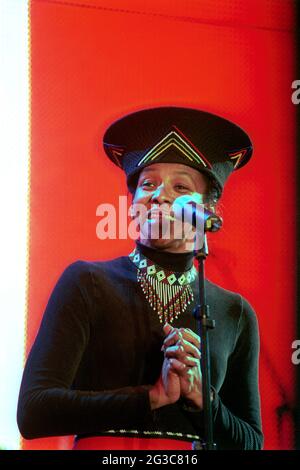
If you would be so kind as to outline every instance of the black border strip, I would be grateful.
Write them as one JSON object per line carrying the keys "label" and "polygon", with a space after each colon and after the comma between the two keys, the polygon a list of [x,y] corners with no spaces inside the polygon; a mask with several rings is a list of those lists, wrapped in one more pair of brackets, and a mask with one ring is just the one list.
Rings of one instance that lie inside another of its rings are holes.
{"label": "black border strip", "polygon": [[59,451],[0,451],[0,459],[1,463],[26,465],[43,464],[55,465],[64,463],[69,464],[95,464],[98,469],[102,465],[106,465],[110,469],[112,464],[114,466],[124,465],[128,468],[135,468],[136,466],[147,465],[148,470],[152,465],[164,465],[168,464],[175,465],[181,464],[181,467],[185,467],[185,464],[200,468],[199,465],[206,468],[214,468],[218,463],[221,470],[225,465],[234,468],[253,469],[254,465],[259,464],[259,468],[269,469],[278,468],[296,468],[299,464],[300,452],[296,451],[199,451],[121,451],[114,450],[100,451]]}

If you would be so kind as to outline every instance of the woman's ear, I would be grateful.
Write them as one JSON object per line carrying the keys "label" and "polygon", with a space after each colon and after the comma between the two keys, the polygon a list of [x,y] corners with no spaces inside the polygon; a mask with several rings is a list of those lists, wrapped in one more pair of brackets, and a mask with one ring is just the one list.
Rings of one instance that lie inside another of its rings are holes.
{"label": "woman's ear", "polygon": [[215,214],[216,214],[216,203],[214,202],[209,202],[206,204],[204,204],[207,209]]}

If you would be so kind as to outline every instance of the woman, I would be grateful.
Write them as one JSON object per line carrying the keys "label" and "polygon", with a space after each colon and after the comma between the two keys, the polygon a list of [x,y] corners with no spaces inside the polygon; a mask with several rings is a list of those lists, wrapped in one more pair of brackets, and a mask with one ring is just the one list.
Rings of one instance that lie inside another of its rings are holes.
{"label": "woman", "polygon": [[[212,114],[189,108],[164,107],[144,110],[126,116],[111,125],[104,135],[104,148],[109,158],[126,172],[128,188],[133,195],[133,205],[141,204],[146,208],[145,217],[139,220],[140,238],[131,254],[110,261],[90,263],[79,261],[69,266],[59,280],[50,298],[36,339],[26,363],[19,397],[18,422],[21,433],[26,438],[76,434],[75,449],[190,449],[192,441],[203,437],[203,414],[199,341],[192,312],[199,295],[189,232],[178,239],[173,228],[172,208],[177,198],[186,195],[196,199],[200,195],[208,205],[214,204],[221,195],[224,184],[231,172],[247,163],[252,153],[251,141],[245,132],[233,123]],[[261,449],[262,438],[258,384],[258,355],[259,343],[256,316],[248,302],[238,294],[226,290],[206,280],[207,298],[212,318],[216,321],[216,328],[210,333],[212,388],[211,392],[214,426],[214,438],[218,449]],[[170,233],[164,237],[163,228],[166,221],[171,223]],[[159,237],[150,237],[155,227],[159,229]]]}

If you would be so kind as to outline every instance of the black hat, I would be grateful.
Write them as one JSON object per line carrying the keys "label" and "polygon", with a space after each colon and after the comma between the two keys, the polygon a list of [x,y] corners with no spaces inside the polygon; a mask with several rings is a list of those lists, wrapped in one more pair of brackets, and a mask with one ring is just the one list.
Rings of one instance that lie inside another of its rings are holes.
{"label": "black hat", "polygon": [[113,162],[124,170],[127,176],[127,184],[130,191],[134,192],[140,171],[145,167],[155,163],[179,163],[187,165],[207,174],[213,181],[218,193],[218,198],[221,195],[225,182],[231,173],[245,165],[249,160],[252,154],[252,144],[248,135],[237,125],[225,119],[213,114],[195,109],[178,107],[160,107],[141,110],[127,115],[112,124],[105,132],[103,142],[105,152]]}

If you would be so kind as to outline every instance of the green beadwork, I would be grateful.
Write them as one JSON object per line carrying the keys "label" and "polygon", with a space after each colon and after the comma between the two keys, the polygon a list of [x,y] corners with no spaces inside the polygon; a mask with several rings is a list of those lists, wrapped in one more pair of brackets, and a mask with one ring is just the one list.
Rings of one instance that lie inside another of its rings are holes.
{"label": "green beadwork", "polygon": [[137,280],[140,285],[145,297],[153,311],[157,312],[160,323],[172,323],[180,314],[184,313],[188,306],[194,299],[193,291],[190,284],[196,279],[197,272],[194,266],[188,271],[183,273],[177,273],[168,271],[157,265],[152,261],[144,256],[135,249],[129,256],[131,260],[137,268]]}

